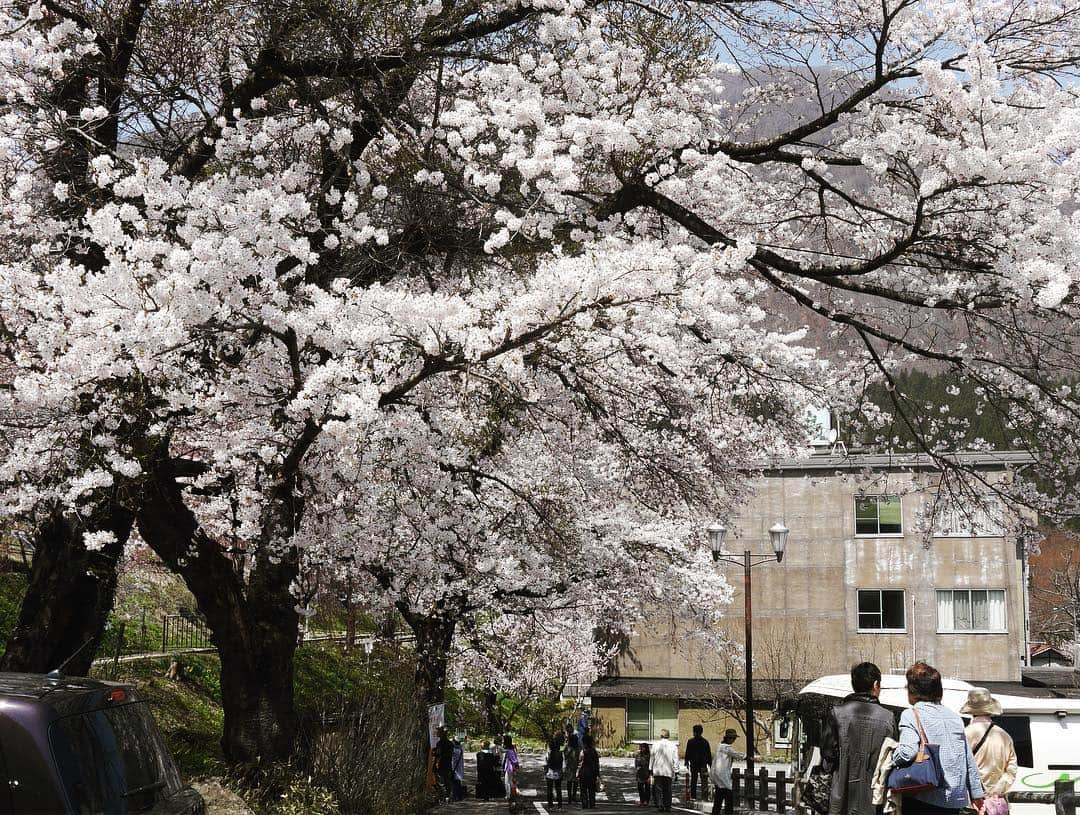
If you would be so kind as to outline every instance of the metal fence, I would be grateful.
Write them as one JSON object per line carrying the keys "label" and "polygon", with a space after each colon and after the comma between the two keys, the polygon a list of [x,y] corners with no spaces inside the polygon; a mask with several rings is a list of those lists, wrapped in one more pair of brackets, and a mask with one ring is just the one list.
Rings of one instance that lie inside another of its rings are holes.
{"label": "metal fence", "polygon": [[199,620],[177,614],[164,616],[162,622],[161,652],[165,652],[175,649],[198,648],[208,648],[213,647],[210,637],[210,632],[206,625]]}

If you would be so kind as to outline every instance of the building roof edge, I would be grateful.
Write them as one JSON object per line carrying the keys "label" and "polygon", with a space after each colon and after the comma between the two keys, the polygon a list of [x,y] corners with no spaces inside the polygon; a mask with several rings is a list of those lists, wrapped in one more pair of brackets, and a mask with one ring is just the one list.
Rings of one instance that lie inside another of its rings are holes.
{"label": "building roof edge", "polygon": [[1003,469],[1033,464],[1038,459],[1029,451],[1021,450],[1003,451],[961,451],[939,454],[936,458],[926,454],[896,453],[875,453],[823,454],[774,459],[761,462],[761,470],[767,474],[782,471],[823,470],[842,470],[853,471],[865,469],[877,470],[890,469],[940,470],[942,466],[937,459],[943,459],[961,467],[987,469]]}

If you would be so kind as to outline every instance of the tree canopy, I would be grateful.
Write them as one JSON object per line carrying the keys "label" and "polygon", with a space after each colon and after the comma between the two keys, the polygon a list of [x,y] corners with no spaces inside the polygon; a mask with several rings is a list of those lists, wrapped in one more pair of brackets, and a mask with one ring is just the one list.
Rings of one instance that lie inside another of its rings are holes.
{"label": "tree canopy", "polygon": [[[112,552],[133,527],[193,589],[222,649],[230,756],[275,755],[287,748],[296,579],[316,563],[356,577],[372,597],[425,621],[562,609],[613,618],[648,596],[719,605],[727,594],[721,581],[700,581],[702,517],[729,515],[755,469],[802,446],[807,405],[824,404],[882,423],[866,388],[883,381],[893,413],[924,451],[962,482],[973,477],[952,458],[958,431],[897,391],[897,370],[927,360],[1008,421],[1051,487],[1076,474],[1078,400],[1068,384],[1075,371],[1078,176],[1075,79],[1080,11],[1064,1],[724,2],[585,0],[484,0],[349,4],[312,0],[241,4],[138,0],[83,4],[46,0],[3,7],[0,91],[0,340],[8,365],[0,503],[6,517],[69,519],[52,540]],[[1040,503],[1039,491],[1015,484],[1008,498],[1071,515],[1075,498]],[[251,692],[248,679],[275,676]]]}

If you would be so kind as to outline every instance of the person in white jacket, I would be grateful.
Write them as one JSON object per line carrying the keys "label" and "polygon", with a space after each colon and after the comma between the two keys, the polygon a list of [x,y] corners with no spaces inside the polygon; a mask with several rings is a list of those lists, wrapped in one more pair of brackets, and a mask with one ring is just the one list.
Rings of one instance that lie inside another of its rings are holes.
{"label": "person in white jacket", "polygon": [[679,763],[677,744],[669,739],[669,730],[663,729],[660,734],[660,740],[654,745],[650,758],[649,770],[659,798],[659,812],[671,811],[672,803],[672,787]]}
{"label": "person in white jacket", "polygon": [[987,798],[1003,798],[1016,780],[1018,761],[1012,737],[992,720],[991,716],[999,716],[1002,712],[1001,705],[986,688],[977,687],[970,690],[967,701],[960,709],[960,713],[972,716],[972,721],[965,727],[965,735],[974,757]]}
{"label": "person in white jacket", "polygon": [[723,803],[723,815],[732,815],[734,805],[732,775],[732,761],[745,759],[745,755],[734,750],[732,745],[737,738],[737,731],[732,728],[727,728],[724,733],[723,737],[715,752],[709,775],[715,788],[714,795],[713,815],[721,815],[721,807]]}

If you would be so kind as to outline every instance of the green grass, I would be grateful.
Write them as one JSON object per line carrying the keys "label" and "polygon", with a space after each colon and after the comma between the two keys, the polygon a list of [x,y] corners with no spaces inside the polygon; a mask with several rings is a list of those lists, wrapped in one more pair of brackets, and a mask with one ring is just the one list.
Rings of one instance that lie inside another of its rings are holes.
{"label": "green grass", "polygon": [[[220,742],[223,725],[223,714],[220,702],[220,660],[216,654],[188,654],[181,657],[183,667],[181,681],[174,681],[164,678],[169,659],[151,659],[122,663],[114,674],[111,664],[97,666],[94,676],[134,684],[150,704],[156,720],[184,778],[195,779],[223,774],[225,768]],[[337,710],[345,701],[376,689],[392,666],[390,661],[380,659],[378,653],[368,661],[360,649],[348,655],[335,646],[319,644],[300,647],[295,656],[295,699],[298,713],[302,716]]]}
{"label": "green grass", "polygon": [[12,566],[12,570],[0,571],[0,636],[5,647],[8,638],[11,634],[17,621],[22,601],[28,582],[28,576],[26,572],[13,567],[9,562],[5,562],[5,566]]}

